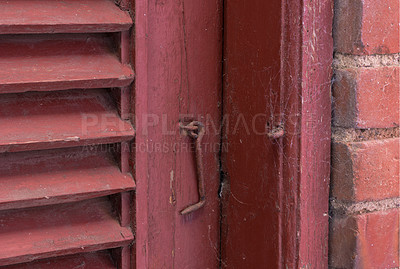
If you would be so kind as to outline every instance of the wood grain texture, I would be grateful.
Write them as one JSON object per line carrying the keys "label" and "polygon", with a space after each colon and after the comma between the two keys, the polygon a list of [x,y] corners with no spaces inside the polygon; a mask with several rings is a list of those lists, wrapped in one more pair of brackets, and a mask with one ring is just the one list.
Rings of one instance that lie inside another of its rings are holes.
{"label": "wood grain texture", "polygon": [[332,25],[333,17],[333,1],[318,1],[308,0],[303,2],[303,23],[302,33],[303,37],[302,52],[302,95],[301,142],[300,169],[301,173],[299,195],[299,212],[300,216],[299,227],[299,268],[305,268],[309,267],[328,268],[329,205],[329,200],[331,133],[331,87],[333,51]]}
{"label": "wood grain texture", "polygon": [[308,1],[300,2],[292,0],[285,0],[284,5],[283,16],[284,20],[283,37],[283,86],[286,106],[284,112],[288,118],[286,125],[286,134],[283,140],[283,153],[285,157],[283,164],[283,176],[281,197],[284,205],[282,213],[282,259],[284,268],[328,268],[329,184],[330,171],[331,103],[330,87],[331,83],[333,51],[332,26],[333,1]]}
{"label": "wood grain texture", "polygon": [[[136,250],[137,268],[219,268],[219,201],[218,197],[219,175],[218,155],[220,135],[210,125],[212,120],[218,130],[220,123],[221,79],[221,56],[222,51],[221,34],[221,0],[193,1],[165,1],[147,0],[136,2],[136,49],[135,70],[137,74],[135,100],[136,125],[138,129],[136,140],[136,174],[137,182],[136,211],[137,233]],[[192,114],[196,119],[206,123],[208,117],[207,132],[202,142],[208,143],[208,150],[204,154],[204,168],[206,192],[206,206],[189,216],[181,216],[179,212],[188,205],[198,201],[196,170],[193,153],[189,148],[191,140],[179,133],[179,119],[184,114]],[[159,124],[150,123],[156,116],[160,119]],[[210,145],[216,145],[216,150],[210,150]],[[162,145],[161,151],[154,149],[158,145]]]}
{"label": "wood grain texture", "polygon": [[127,65],[123,65],[113,51],[112,47],[106,36],[83,35],[54,35],[48,36],[42,35],[24,36],[26,35],[14,36],[2,36],[0,40],[0,93],[4,93],[34,91],[43,91],[60,90],[78,88],[98,88],[119,87],[128,86],[133,80],[133,70]]}
{"label": "wood grain texture", "polygon": [[6,0],[0,0],[0,34],[20,34],[43,33],[60,33],[103,32],[115,32],[127,30],[131,27],[132,21],[128,13],[122,11],[110,0],[14,0],[10,1]]}
{"label": "wood grain texture", "polygon": [[281,13],[282,5],[280,1],[254,0],[251,4],[238,0],[226,0],[225,5],[224,74],[224,114],[227,120],[223,129],[223,143],[229,150],[222,153],[222,161],[224,174],[222,218],[223,222],[222,253],[222,268],[280,268],[280,229],[279,214],[281,206],[279,202],[280,194],[281,145],[279,140],[267,137],[268,127],[273,128],[281,123],[281,106],[282,98],[280,84],[281,61],[280,57],[281,43]]}
{"label": "wood grain texture", "polygon": [[[224,92],[225,113],[236,115],[242,113],[249,128],[258,126],[261,131],[277,125],[282,125],[284,137],[272,140],[267,136],[256,136],[241,129],[236,133],[231,129],[224,138],[229,147],[229,153],[222,157],[227,186],[223,214],[225,224],[222,250],[224,267],[229,268],[244,268],[249,266],[253,268],[328,268],[328,218],[330,159],[330,133],[331,115],[330,96],[332,49],[332,1],[304,1],[286,0],[279,3],[253,0],[252,5],[246,5],[240,1],[225,1],[225,46],[226,68]],[[257,125],[251,125],[257,113],[265,114],[267,119]]]}
{"label": "wood grain texture", "polygon": [[129,228],[120,227],[119,223],[112,212],[111,204],[108,199],[100,198],[93,199],[81,202],[51,206],[40,207],[29,209],[20,209],[1,212],[0,216],[2,227],[0,234],[0,266],[26,262],[62,255],[102,250],[127,245],[133,241],[133,235]]}
{"label": "wood grain texture", "polygon": [[0,154],[0,210],[39,206],[53,204],[72,202],[101,196],[105,196],[123,191],[129,191],[134,189],[135,185],[133,179],[129,174],[121,172],[117,164],[107,152],[96,147],[90,148],[79,147],[81,148],[64,149],[6,154]]}
{"label": "wood grain texture", "polygon": [[114,264],[114,263],[108,251],[98,251],[100,252],[86,253],[75,255],[71,255],[54,258],[45,259],[23,264],[19,264],[1,267],[4,269],[56,269],[58,268],[67,269],[114,269],[118,268]]}
{"label": "wood grain texture", "polygon": [[121,120],[116,109],[110,101],[110,95],[104,90],[75,90],[71,91],[47,92],[37,92],[3,95],[0,101],[0,134],[0,152],[10,152],[53,148],[104,143],[111,143],[131,140],[134,136],[134,130],[131,124]]}
{"label": "wood grain texture", "polygon": [[[130,121],[126,121],[129,108],[126,93],[133,80],[133,71],[125,59],[131,53],[125,49],[129,43],[128,35],[132,25],[131,15],[117,6],[117,0],[0,0],[0,127],[0,192],[0,267],[13,264],[12,268],[115,268],[128,269],[130,261],[130,246],[134,239],[129,223],[123,223],[125,227],[121,227],[118,215],[124,216],[125,222],[129,219],[129,208],[121,215],[117,200],[118,193],[125,193],[128,198],[136,186],[129,172],[127,153],[119,158],[122,143],[128,145],[133,138],[135,133]],[[118,42],[122,31],[125,42]],[[115,102],[111,92],[117,92]],[[107,250],[95,253],[86,252]],[[119,98],[120,91],[125,93]]]}

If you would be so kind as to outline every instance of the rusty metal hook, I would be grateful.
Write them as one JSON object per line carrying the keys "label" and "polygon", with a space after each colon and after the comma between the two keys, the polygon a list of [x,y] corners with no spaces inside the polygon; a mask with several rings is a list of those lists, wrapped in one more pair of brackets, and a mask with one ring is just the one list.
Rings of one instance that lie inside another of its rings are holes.
{"label": "rusty metal hook", "polygon": [[203,207],[206,201],[205,198],[205,192],[203,168],[203,156],[201,144],[203,137],[205,133],[204,124],[198,121],[193,121],[186,125],[180,123],[180,128],[184,130],[188,136],[192,138],[195,142],[195,150],[196,164],[197,168],[196,170],[198,185],[199,201],[196,203],[187,207],[180,212],[181,215],[185,215],[193,212]]}

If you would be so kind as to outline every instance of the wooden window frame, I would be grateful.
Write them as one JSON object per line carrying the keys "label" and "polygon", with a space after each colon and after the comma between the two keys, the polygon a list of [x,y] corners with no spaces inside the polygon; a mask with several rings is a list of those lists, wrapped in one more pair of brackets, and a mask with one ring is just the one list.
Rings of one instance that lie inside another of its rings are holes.
{"label": "wooden window frame", "polygon": [[[287,156],[282,164],[283,172],[280,199],[286,205],[281,212],[281,268],[328,268],[329,196],[331,119],[331,106],[330,89],[333,46],[332,35],[333,0],[306,0],[302,1],[292,0],[284,0],[283,5],[282,62],[283,81],[282,86],[289,105],[284,113],[296,116],[287,127],[287,132],[292,134],[285,137],[282,143],[292,143],[292,147],[285,147],[282,153]],[[148,36],[152,35],[153,40],[162,40],[164,36],[154,36],[152,29],[161,25],[154,25],[155,21],[148,18],[154,15],[153,9],[154,1],[146,0],[137,0],[135,4],[136,22],[135,27],[136,115],[148,111],[149,97],[148,81],[157,78],[151,77],[149,59],[153,52],[148,45]],[[149,268],[149,244],[153,243],[151,239],[151,231],[148,224],[149,217],[147,172],[150,164],[147,154],[136,152],[136,177],[137,181],[136,204],[136,260],[138,268]],[[136,143],[144,142],[148,138],[137,132]],[[143,120],[137,116],[135,125],[142,126]]]}

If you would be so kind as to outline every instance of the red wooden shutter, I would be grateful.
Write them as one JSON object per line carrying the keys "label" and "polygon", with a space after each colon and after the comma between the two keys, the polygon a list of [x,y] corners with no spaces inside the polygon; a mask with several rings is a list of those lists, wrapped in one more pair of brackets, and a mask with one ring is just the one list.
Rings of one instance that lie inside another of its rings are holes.
{"label": "red wooden shutter", "polygon": [[129,32],[133,22],[129,14],[110,0],[0,0],[0,219],[0,267],[5,268],[131,268],[130,251],[134,236],[131,227],[130,213],[132,192],[136,187],[130,171],[129,148],[135,133],[129,117],[130,86],[133,80],[133,71],[129,64]]}

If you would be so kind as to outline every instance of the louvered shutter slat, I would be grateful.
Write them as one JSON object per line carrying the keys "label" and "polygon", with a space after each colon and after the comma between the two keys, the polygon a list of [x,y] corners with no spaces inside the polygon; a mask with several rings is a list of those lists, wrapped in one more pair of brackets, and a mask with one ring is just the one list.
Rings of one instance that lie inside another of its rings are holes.
{"label": "louvered shutter slat", "polygon": [[[97,146],[85,148],[79,147],[75,148],[61,149],[27,152],[22,152],[0,156],[0,210],[4,210],[71,202],[113,194],[124,191],[131,191],[135,188],[135,184],[132,178],[129,174],[121,173],[120,169],[116,166],[115,162],[107,152],[99,153]],[[109,145],[110,148],[116,145]]]}
{"label": "louvered shutter slat", "polygon": [[104,37],[91,35],[83,35],[73,36],[69,35],[33,36],[22,35],[7,37],[3,36],[0,40],[0,93],[10,93],[30,91],[49,91],[79,88],[92,88],[119,87],[128,86],[133,80],[133,71],[129,66],[122,64]]}
{"label": "louvered shutter slat", "polygon": [[121,227],[116,219],[109,202],[107,198],[99,198],[75,203],[48,206],[37,208],[22,209],[7,211],[0,213],[0,217],[2,224],[2,233],[0,233],[0,266],[9,264],[27,262],[38,259],[84,252],[96,251],[128,245],[133,238],[132,233],[129,228]]}
{"label": "louvered shutter slat", "polygon": [[115,32],[127,30],[131,27],[132,21],[128,13],[121,11],[111,0],[11,0],[0,0],[1,7],[0,12],[0,33],[7,34],[48,33],[74,33],[97,32]]}
{"label": "louvered shutter slat", "polygon": [[115,266],[111,258],[109,253],[106,251],[99,251],[99,252],[79,254],[77,255],[70,255],[61,257],[45,259],[27,263],[7,266],[2,267],[2,269],[57,269],[55,268],[72,269],[82,268],[87,269],[115,269]]}
{"label": "louvered shutter slat", "polygon": [[73,91],[62,91],[51,93],[32,92],[21,94],[9,94],[0,96],[0,137],[0,152],[9,152],[44,149],[66,147],[82,145],[120,142],[131,140],[134,136],[134,129],[130,123],[121,119],[116,108],[109,104],[111,97],[105,90],[75,90]]}
{"label": "louvered shutter slat", "polygon": [[0,0],[0,267],[7,269],[70,269],[74,268],[89,269],[127,269],[131,268],[131,246],[134,241],[130,215],[132,193],[135,189],[135,183],[130,171],[130,144],[135,135],[134,127],[129,120],[130,104],[130,90],[135,75],[129,63],[129,31],[132,26],[131,15],[109,0]]}

